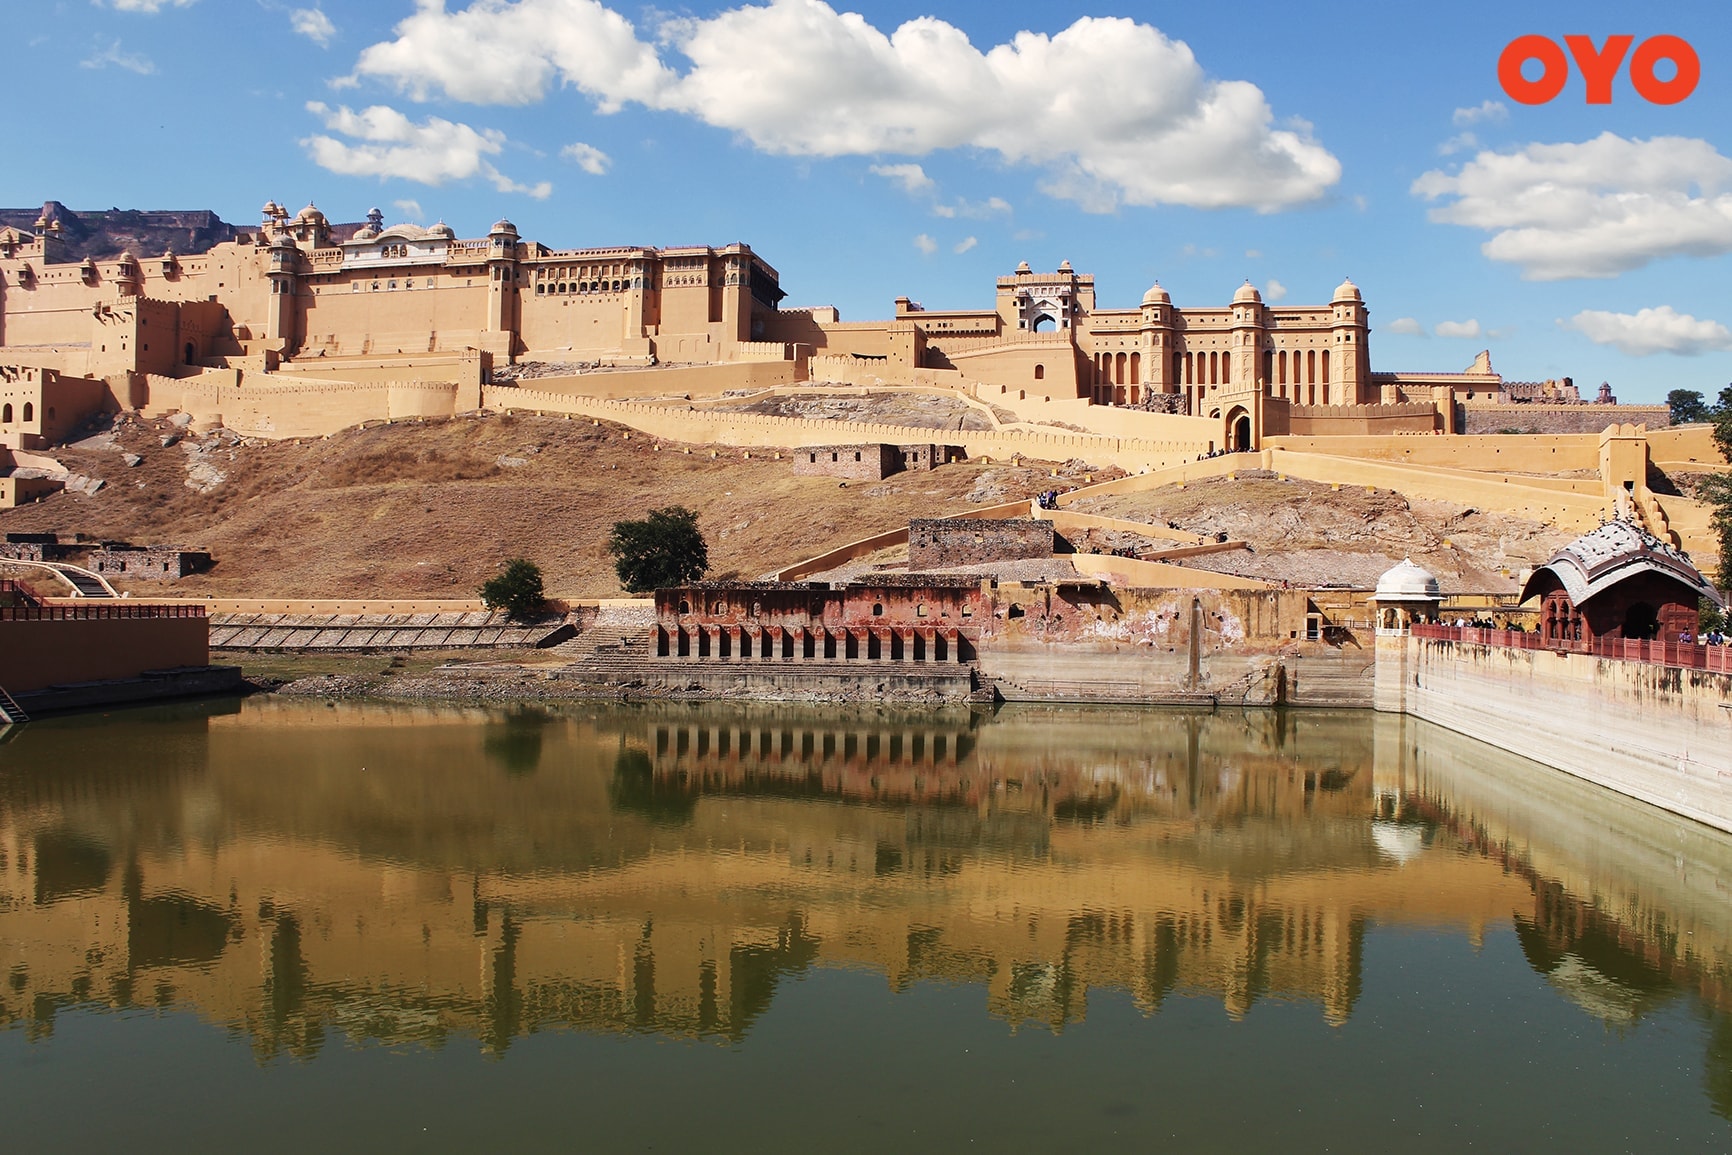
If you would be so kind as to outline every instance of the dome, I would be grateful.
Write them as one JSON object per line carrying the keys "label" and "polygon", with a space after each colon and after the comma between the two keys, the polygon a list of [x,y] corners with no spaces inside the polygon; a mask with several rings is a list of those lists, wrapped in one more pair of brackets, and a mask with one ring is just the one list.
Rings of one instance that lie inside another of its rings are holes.
{"label": "dome", "polygon": [[1019,274],[1027,274],[1032,272],[1031,268],[1026,260],[1019,262],[1015,272]]}
{"label": "dome", "polygon": [[1233,304],[1261,304],[1261,295],[1248,279],[1235,293],[1233,299]]}
{"label": "dome", "polygon": [[325,215],[310,201],[307,206],[300,211],[295,218],[297,222],[318,223],[325,223]]}
{"label": "dome", "polygon": [[451,227],[442,221],[440,221],[426,231],[425,237],[432,238],[454,239],[455,235]]}
{"label": "dome", "polygon": [[296,247],[293,237],[289,234],[284,232],[277,234],[271,245],[272,248],[294,250]]}
{"label": "dome", "polygon": [[1357,302],[1362,300],[1361,294],[1359,290],[1350,279],[1344,279],[1341,285],[1336,288],[1331,303],[1348,301]]}
{"label": "dome", "polygon": [[1142,305],[1149,305],[1170,304],[1170,296],[1157,282],[1144,293],[1142,300]]}
{"label": "dome", "polygon": [[515,235],[517,230],[513,223],[508,220],[503,218],[498,221],[496,221],[490,230],[489,235],[499,234],[503,233]]}
{"label": "dome", "polygon": [[1060,262],[1057,271],[1063,273],[1069,273],[1074,271],[1071,262],[1067,259]]}
{"label": "dome", "polygon": [[1373,599],[1380,604],[1400,602],[1436,602],[1442,599],[1438,579],[1428,571],[1405,558],[1404,560],[1381,575],[1377,583]]}
{"label": "dome", "polygon": [[280,210],[278,204],[273,200],[268,200],[261,209],[261,215],[267,218],[274,217]]}

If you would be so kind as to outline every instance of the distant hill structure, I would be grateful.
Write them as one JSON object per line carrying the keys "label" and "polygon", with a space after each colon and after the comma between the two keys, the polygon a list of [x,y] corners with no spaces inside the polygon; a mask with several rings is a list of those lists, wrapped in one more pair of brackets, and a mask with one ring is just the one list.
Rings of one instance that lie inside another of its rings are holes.
{"label": "distant hill structure", "polygon": [[235,241],[239,230],[209,210],[152,210],[120,209],[75,211],[52,199],[36,209],[0,208],[0,228],[52,235],[59,240],[54,249],[63,260],[109,259],[123,252],[158,253],[171,250],[180,255],[202,254],[217,244]]}

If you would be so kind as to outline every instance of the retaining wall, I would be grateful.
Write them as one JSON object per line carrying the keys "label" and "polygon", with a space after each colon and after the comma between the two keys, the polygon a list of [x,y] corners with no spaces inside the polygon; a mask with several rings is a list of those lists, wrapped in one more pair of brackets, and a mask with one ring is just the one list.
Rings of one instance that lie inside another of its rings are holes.
{"label": "retaining wall", "polygon": [[1732,675],[1547,650],[1528,650],[1400,635],[1377,638],[1374,703],[1379,711],[1409,713],[1639,800],[1732,832]]}
{"label": "retaining wall", "polygon": [[208,666],[208,621],[204,617],[164,617],[28,620],[0,619],[0,686],[15,695],[58,685],[135,678],[147,670]]}

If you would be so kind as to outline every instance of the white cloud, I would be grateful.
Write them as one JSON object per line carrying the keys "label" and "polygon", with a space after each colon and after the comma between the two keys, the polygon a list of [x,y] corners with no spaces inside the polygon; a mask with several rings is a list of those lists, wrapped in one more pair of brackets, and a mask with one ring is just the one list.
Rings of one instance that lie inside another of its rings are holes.
{"label": "white cloud", "polygon": [[1610,277],[1671,256],[1716,256],[1732,250],[1732,162],[1705,140],[1673,136],[1631,141],[1608,132],[1583,143],[1530,144],[1512,153],[1481,152],[1455,175],[1431,170],[1413,182],[1412,193],[1431,201],[1446,201],[1429,210],[1431,220],[1485,230],[1494,235],[1481,246],[1486,257],[1519,265],[1526,280]]}
{"label": "white cloud", "polygon": [[1452,115],[1452,123],[1458,127],[1481,123],[1499,123],[1508,120],[1508,107],[1499,101],[1489,99],[1474,107],[1455,109]]}
{"label": "white cloud", "polygon": [[291,25],[294,32],[311,40],[321,47],[328,47],[337,30],[330,18],[320,9],[315,7],[308,9],[295,9],[290,13]]}
{"label": "white cloud", "polygon": [[1271,303],[1281,301],[1288,293],[1287,287],[1277,279],[1271,278],[1264,285],[1263,296]]}
{"label": "white cloud", "polygon": [[1426,331],[1423,325],[1416,319],[1412,317],[1399,317],[1390,322],[1383,330],[1388,333],[1398,335],[1408,335],[1427,336]]}
{"label": "white cloud", "polygon": [[1558,325],[1581,333],[1597,344],[1614,346],[1629,356],[1644,356],[1660,353],[1694,356],[1707,352],[1732,349],[1732,330],[1717,322],[1678,312],[1670,306],[1644,308],[1633,314],[1586,309]]}
{"label": "white cloud", "polygon": [[196,0],[108,0],[108,6],[117,11],[147,14],[156,14],[166,7],[188,7]]}
{"label": "white cloud", "polygon": [[931,192],[936,189],[936,182],[926,174],[922,166],[916,163],[902,164],[875,164],[869,167],[872,173],[900,185],[905,193],[912,195]]}
{"label": "white cloud", "polygon": [[394,207],[408,219],[416,221],[423,219],[426,215],[422,206],[416,199],[397,199],[392,202]]}
{"label": "white cloud", "polygon": [[934,215],[947,219],[965,218],[970,219],[984,219],[1013,213],[1012,206],[1001,197],[993,196],[982,202],[972,202],[960,197],[954,204],[936,204],[933,208]]}
{"label": "white cloud", "polygon": [[923,233],[916,236],[913,241],[914,246],[923,254],[929,256],[936,252],[938,244],[934,238],[929,235]]}
{"label": "white cloud", "polygon": [[442,0],[418,0],[418,10],[395,28],[395,37],[363,51],[355,74],[387,80],[418,101],[438,95],[475,103],[525,104],[542,99],[557,81],[586,93],[606,112],[630,102],[682,113],[736,133],[768,153],[811,156],[923,154],[967,147],[1047,170],[1046,191],[1105,212],[1122,204],[1279,209],[1318,198],[1340,178],[1340,163],[1299,120],[1278,127],[1263,92],[1250,82],[1211,78],[1185,44],[1127,18],[1083,18],[1055,35],[1023,31],[982,53],[959,28],[933,17],[918,17],[885,34],[857,13],[839,13],[821,0],[778,0],[660,24],[661,45],[690,62],[683,74],[671,70],[623,17],[594,0],[477,0],[462,11],[448,12]]}
{"label": "white cloud", "polygon": [[448,13],[442,0],[416,0],[416,12],[395,26],[395,39],[371,45],[358,58],[356,74],[386,80],[419,102],[440,94],[467,103],[521,105],[541,101],[556,81],[576,88],[595,99],[604,111],[617,111],[627,100],[652,105],[674,80],[651,46],[639,40],[629,20],[594,0],[478,0],[465,10]]}
{"label": "white cloud", "polygon": [[1446,140],[1437,147],[1438,155],[1449,156],[1459,152],[1478,147],[1480,142],[1473,132],[1468,130]]}
{"label": "white cloud", "polygon": [[1444,338],[1457,338],[1464,339],[1482,337],[1482,329],[1478,320],[1471,318],[1465,321],[1439,321],[1435,327],[1436,336]]}
{"label": "white cloud", "polygon": [[1262,251],[1255,249],[1248,249],[1244,251],[1247,259],[1259,259],[1263,257]]}
{"label": "white cloud", "polygon": [[140,75],[148,75],[155,72],[154,62],[141,54],[123,52],[121,43],[117,40],[80,62],[80,66],[87,69],[100,70],[112,65]]}
{"label": "white cloud", "polygon": [[975,248],[979,243],[977,237],[970,235],[953,247],[953,253],[960,255],[965,253]]}
{"label": "white cloud", "polygon": [[359,142],[353,143],[325,135],[312,135],[300,141],[313,161],[328,170],[344,175],[407,179],[434,186],[481,175],[500,192],[526,194],[539,200],[553,191],[548,181],[525,186],[504,175],[487,158],[501,153],[507,140],[498,130],[478,129],[434,117],[419,124],[387,106],[372,106],[355,113],[345,106],[333,109],[319,102],[308,102],[306,109],[322,119],[326,129]]}
{"label": "white cloud", "polygon": [[598,176],[605,175],[612,162],[610,157],[598,148],[582,142],[574,142],[561,149],[560,156],[576,162],[584,172]]}

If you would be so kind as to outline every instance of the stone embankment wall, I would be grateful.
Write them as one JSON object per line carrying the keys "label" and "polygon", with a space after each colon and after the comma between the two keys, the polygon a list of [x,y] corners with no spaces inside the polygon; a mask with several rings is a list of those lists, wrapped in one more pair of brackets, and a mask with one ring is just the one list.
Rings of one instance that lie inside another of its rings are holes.
{"label": "stone embankment wall", "polygon": [[1305,591],[1020,586],[1000,583],[991,620],[984,623],[977,661],[980,670],[1008,700],[1106,701],[1153,703],[1211,702],[1231,705],[1365,707],[1371,704],[1373,653],[1346,631],[1339,642],[1307,641],[1307,625],[1314,603]]}
{"label": "stone embankment wall", "polygon": [[999,519],[959,517],[939,519],[914,519],[909,526],[909,570],[916,571],[1021,559],[1045,559],[1053,556],[1055,541],[1054,528],[1052,522],[1032,519]]}
{"label": "stone embankment wall", "polygon": [[1378,637],[1374,703],[1379,711],[1404,712],[1722,830],[1732,831],[1732,675],[1544,650],[1526,650],[1400,635]]}
{"label": "stone embankment wall", "polygon": [[11,618],[0,620],[0,686],[16,695],[59,685],[136,678],[147,671],[204,666],[209,664],[208,623],[203,616],[122,617],[117,614],[80,620]]}
{"label": "stone embankment wall", "polygon": [[1457,404],[1457,430],[1464,434],[1495,434],[1507,429],[1533,434],[1597,434],[1608,425],[1625,423],[1644,424],[1653,430],[1670,424],[1670,412],[1667,406],[1575,404],[1492,404],[1463,402]]}

